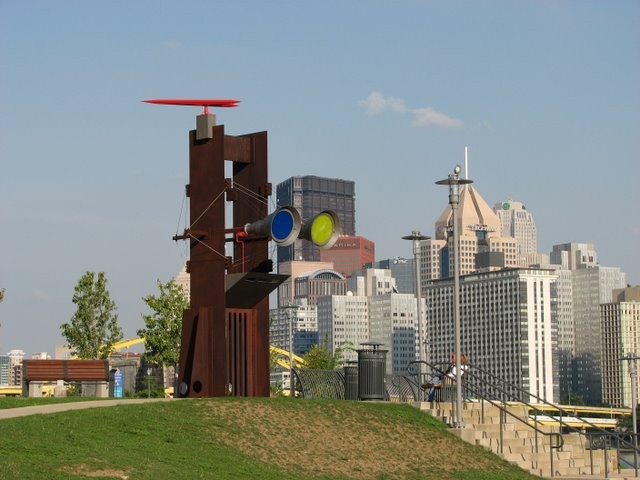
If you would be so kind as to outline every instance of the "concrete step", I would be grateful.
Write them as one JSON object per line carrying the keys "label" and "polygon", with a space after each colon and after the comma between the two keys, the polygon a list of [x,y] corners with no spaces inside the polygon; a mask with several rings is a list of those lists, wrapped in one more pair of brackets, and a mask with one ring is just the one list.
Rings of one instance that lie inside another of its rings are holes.
{"label": "concrete step", "polygon": [[579,467],[568,466],[554,465],[554,475],[562,477],[580,475],[582,474]]}
{"label": "concrete step", "polygon": [[[550,447],[551,436],[537,433],[532,428],[528,428],[521,422],[507,415],[502,417],[507,422],[500,426],[501,419],[497,407],[479,402],[464,403],[463,418],[465,427],[451,430],[458,436],[469,443],[484,447],[536,475],[547,477],[551,477],[551,455],[553,455],[553,472],[555,477],[588,479],[592,473],[599,478],[604,478],[604,451],[600,450],[589,451],[585,449],[585,438],[576,433],[563,436],[564,443],[561,449]],[[450,403],[437,403],[422,402],[416,406],[427,413],[448,423],[455,417],[455,406]],[[609,461],[608,478],[633,478],[634,470],[623,472],[627,475],[614,475],[613,466],[617,464],[617,459],[610,450],[607,455]],[[524,412],[523,408],[514,406],[511,411],[515,414]],[[541,430],[553,432],[558,430],[550,427]]]}
{"label": "concrete step", "polygon": [[513,444],[506,445],[505,443],[504,450],[508,451],[511,453],[513,453],[530,454],[533,450],[531,445]]}
{"label": "concrete step", "polygon": [[516,434],[515,425],[511,424],[502,424],[504,425],[496,424],[472,424],[468,427],[478,431],[485,432],[489,434],[494,434],[499,437],[501,430],[503,435],[510,434],[514,436],[512,437],[516,439],[515,432]]}
{"label": "concrete step", "polygon": [[583,468],[583,467],[587,466],[587,461],[588,460],[583,457],[572,457],[571,460],[571,465],[577,467]]}

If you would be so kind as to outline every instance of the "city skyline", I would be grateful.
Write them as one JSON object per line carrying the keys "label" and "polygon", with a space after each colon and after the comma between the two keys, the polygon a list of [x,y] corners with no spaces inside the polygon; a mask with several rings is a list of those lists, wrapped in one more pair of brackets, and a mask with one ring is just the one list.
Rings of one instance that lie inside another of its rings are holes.
{"label": "city skyline", "polygon": [[447,202],[447,192],[434,184],[464,162],[464,147],[469,146],[469,176],[490,205],[508,198],[524,203],[536,219],[539,252],[549,254],[554,244],[581,242],[595,244],[601,265],[620,267],[631,285],[640,284],[640,221],[635,208],[640,200],[637,187],[640,90],[639,30],[640,3],[622,0],[610,2],[506,2],[441,4],[434,2],[373,2],[366,7],[332,1],[310,6],[289,2],[267,5],[257,2],[213,6],[191,1],[153,5],[119,2],[90,5],[74,1],[63,4],[4,2],[0,5],[0,63],[4,73],[0,89],[0,163],[0,220],[5,229],[0,241],[0,288],[7,289],[0,307],[0,353],[19,347],[29,356],[63,342],[59,326],[73,315],[72,290],[84,271],[105,271],[126,338],[133,337],[147,311],[141,298],[156,291],[156,280],[167,281],[181,271],[186,247],[170,238],[184,226],[184,186],[187,182],[187,132],[195,127],[196,107],[158,107],[141,103],[143,99],[169,97],[238,98],[239,108],[214,110],[227,132],[236,135],[265,130],[269,132],[269,179],[273,186],[292,176],[314,175],[355,181],[357,234],[376,242],[376,259],[411,256],[411,246],[401,238],[414,230],[434,236],[434,223]]}

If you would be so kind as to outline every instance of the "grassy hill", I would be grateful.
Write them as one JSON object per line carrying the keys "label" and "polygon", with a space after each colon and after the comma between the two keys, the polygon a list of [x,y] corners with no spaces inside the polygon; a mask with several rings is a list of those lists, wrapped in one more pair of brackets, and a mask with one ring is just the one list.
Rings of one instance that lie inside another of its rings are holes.
{"label": "grassy hill", "polygon": [[528,479],[535,478],[482,449],[470,446],[451,435],[446,426],[408,405],[273,398],[217,398],[196,400],[175,400],[166,402],[99,408],[0,420],[0,478],[41,479],[272,479],[369,479],[373,480],[410,479],[453,479],[464,480],[493,479]]}

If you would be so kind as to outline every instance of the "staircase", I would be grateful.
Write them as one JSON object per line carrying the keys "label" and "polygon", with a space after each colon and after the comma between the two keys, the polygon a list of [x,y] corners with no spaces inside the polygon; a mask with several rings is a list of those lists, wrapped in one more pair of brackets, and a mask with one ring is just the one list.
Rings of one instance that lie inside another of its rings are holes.
{"label": "staircase", "polygon": [[[512,463],[540,477],[578,478],[582,479],[627,478],[636,478],[634,469],[618,471],[618,458],[616,449],[587,449],[588,438],[578,433],[558,435],[557,427],[539,427],[535,429],[528,425],[528,409],[522,404],[505,405],[505,413],[498,407],[487,401],[463,402],[463,417],[464,428],[452,428],[452,433],[469,443],[485,447]],[[455,402],[417,402],[414,406],[449,424],[455,416]]]}
{"label": "staircase", "polygon": [[[467,399],[462,404],[462,428],[452,428],[452,432],[469,443],[487,448],[512,463],[540,477],[571,479],[636,479],[639,471],[635,468],[621,469],[620,464],[634,465],[620,460],[618,448],[624,448],[640,458],[640,450],[618,433],[604,430],[579,417],[573,417],[581,422],[583,430],[569,425],[565,419],[570,415],[561,408],[514,385],[481,368],[468,364],[462,382],[463,398]],[[414,376],[414,406],[453,426],[456,417],[455,384],[443,382],[435,402],[422,401],[424,394],[418,386],[423,384],[418,378],[416,366],[421,362],[427,366],[428,378],[438,375],[447,381],[444,368],[423,361],[409,363],[409,374]],[[536,412],[543,405],[549,406],[558,413],[555,426],[543,425],[531,418],[529,412]],[[590,448],[592,440],[595,444]]]}

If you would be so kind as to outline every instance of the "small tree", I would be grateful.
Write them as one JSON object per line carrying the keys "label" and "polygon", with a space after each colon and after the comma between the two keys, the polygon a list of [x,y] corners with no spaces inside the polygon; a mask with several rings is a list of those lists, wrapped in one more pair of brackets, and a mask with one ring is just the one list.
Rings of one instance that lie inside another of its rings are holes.
{"label": "small tree", "polygon": [[111,300],[107,287],[107,280],[104,272],[98,273],[97,278],[95,272],[86,272],[79,280],[74,290],[73,301],[77,308],[69,323],[61,324],[62,333],[72,351],[73,355],[83,359],[104,359],[108,357],[114,344],[123,338],[122,331],[118,323],[115,303]]}
{"label": "small tree", "polygon": [[315,345],[306,353],[302,356],[305,362],[305,367],[311,369],[334,370],[340,368],[344,362],[343,352],[346,350],[353,350],[352,344],[350,342],[346,342],[336,349],[335,353],[331,353],[326,346]]}
{"label": "small tree", "polygon": [[176,366],[179,360],[183,311],[189,307],[189,303],[183,289],[173,280],[163,285],[158,279],[157,284],[159,291],[158,296],[150,295],[142,299],[153,312],[149,315],[141,315],[146,327],[137,331],[138,336],[143,337],[145,341],[146,358],[151,362],[159,366]]}
{"label": "small tree", "polygon": [[336,368],[336,358],[328,349],[319,345],[313,345],[303,356],[305,363],[305,367],[310,369],[333,370]]}

